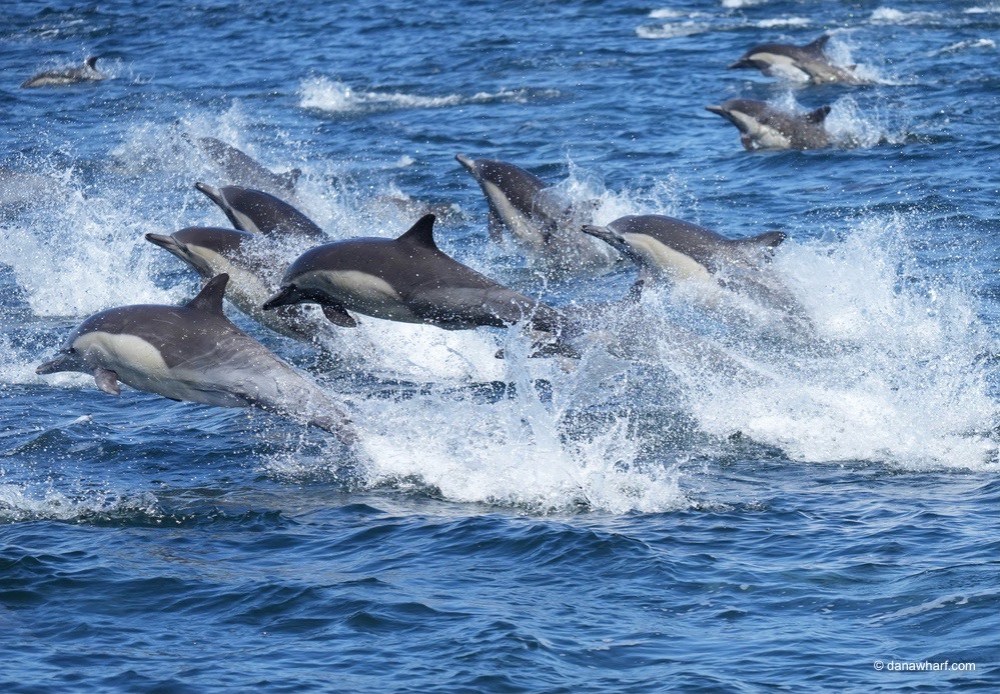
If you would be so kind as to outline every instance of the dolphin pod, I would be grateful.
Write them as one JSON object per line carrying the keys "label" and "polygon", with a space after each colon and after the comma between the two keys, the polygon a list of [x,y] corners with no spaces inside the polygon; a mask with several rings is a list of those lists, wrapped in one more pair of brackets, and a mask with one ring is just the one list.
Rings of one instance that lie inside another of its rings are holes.
{"label": "dolphin pod", "polygon": [[58,355],[35,369],[39,375],[68,371],[92,373],[99,389],[114,396],[120,394],[119,380],[136,389],[172,399],[228,407],[256,407],[299,420],[332,433],[346,444],[356,439],[348,417],[327,394],[254,339],[241,331],[224,316],[222,306],[228,275],[222,274],[210,280],[196,297],[184,306],[136,305],[109,309],[89,317],[68,337]]}
{"label": "dolphin pod", "polygon": [[706,106],[706,110],[721,116],[737,127],[741,134],[741,142],[746,150],[767,149],[817,149],[830,145],[830,137],[822,125],[830,111],[830,106],[823,106],[807,114],[800,115],[776,109],[765,102],[748,99],[730,99],[719,105]]}

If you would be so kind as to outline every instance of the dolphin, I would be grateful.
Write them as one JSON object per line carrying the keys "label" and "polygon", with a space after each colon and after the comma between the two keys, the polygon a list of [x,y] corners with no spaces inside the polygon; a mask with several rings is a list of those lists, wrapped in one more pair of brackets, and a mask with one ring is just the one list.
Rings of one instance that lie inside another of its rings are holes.
{"label": "dolphin", "polygon": [[108,309],[86,319],[69,337],[57,356],[36,368],[38,374],[74,371],[93,374],[98,388],[112,395],[120,395],[119,380],[133,388],[172,399],[229,407],[255,407],[277,413],[329,431],[346,444],[356,440],[348,417],[321,389],[229,321],[221,311],[228,275],[222,274],[212,278],[195,298],[184,306],[136,305]]}
{"label": "dolphin", "polygon": [[270,194],[263,191],[237,186],[225,186],[218,189],[198,181],[194,187],[204,194],[221,208],[236,229],[250,233],[270,234],[278,231],[313,241],[326,240],[326,235],[320,227],[293,206]]}
{"label": "dolphin", "polygon": [[558,335],[564,327],[564,316],[555,309],[504,286],[461,264],[439,250],[433,238],[434,215],[425,215],[397,239],[359,238],[331,243],[311,249],[299,257],[286,271],[279,291],[264,304],[263,309],[308,302],[321,304],[330,321],[345,328],[356,324],[349,311],[400,322],[425,323],[451,330],[469,329],[481,326],[505,327],[526,319],[535,330]]}
{"label": "dolphin", "polygon": [[57,69],[40,72],[23,82],[20,86],[24,88],[34,88],[48,86],[63,86],[86,82],[100,81],[106,79],[107,75],[96,68],[97,56],[91,56],[86,58],[83,66],[79,67]]}
{"label": "dolphin", "polygon": [[830,138],[822,124],[832,108],[826,105],[807,114],[801,115],[779,110],[762,101],[747,99],[730,99],[719,105],[710,105],[705,109],[727,119],[740,130],[742,146],[748,151],[759,149],[815,149],[829,146]]}
{"label": "dolphin", "polygon": [[743,68],[755,68],[770,76],[783,77],[800,82],[858,84],[866,83],[854,72],[853,67],[845,68],[833,65],[823,50],[831,37],[827,33],[812,42],[803,46],[771,43],[756,46],[747,51],[739,60],[728,66],[732,69]]}
{"label": "dolphin", "polygon": [[298,167],[281,174],[273,172],[239,149],[213,137],[201,137],[196,140],[198,146],[222,173],[229,183],[263,191],[275,195],[293,195],[295,185],[302,172]]}
{"label": "dolphin", "polygon": [[774,231],[743,239],[728,239],[707,228],[664,215],[623,216],[606,226],[584,226],[581,231],[611,244],[640,268],[640,278],[646,281],[694,282],[712,286],[721,285],[737,291],[746,291],[780,310],[794,320],[797,327],[812,328],[804,309],[788,289],[761,267],[775,247],[784,241],[786,236],[783,232]]}
{"label": "dolphin", "polygon": [[471,159],[459,153],[455,159],[471,173],[481,187],[489,206],[489,235],[495,241],[500,241],[505,228],[532,257],[539,257],[547,267],[562,273],[607,268],[619,258],[616,253],[577,232],[580,224],[589,222],[592,214],[585,206],[574,207],[552,194],[549,185],[534,175],[510,163],[487,159]]}
{"label": "dolphin", "polygon": [[261,308],[262,303],[274,292],[280,272],[268,258],[272,255],[256,245],[264,240],[261,236],[231,229],[200,227],[189,227],[167,235],[149,233],[145,235],[146,240],[168,251],[188,264],[206,280],[224,273],[230,276],[227,297],[241,312],[262,325],[276,332],[300,341],[314,344],[318,335],[333,335],[327,322],[306,314],[296,307],[288,307],[265,313]]}

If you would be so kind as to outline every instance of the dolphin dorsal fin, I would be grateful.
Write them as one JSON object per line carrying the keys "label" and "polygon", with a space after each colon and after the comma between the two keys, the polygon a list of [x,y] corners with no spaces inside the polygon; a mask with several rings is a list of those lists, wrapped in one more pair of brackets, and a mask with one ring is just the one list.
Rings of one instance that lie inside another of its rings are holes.
{"label": "dolphin dorsal fin", "polygon": [[830,39],[830,34],[824,34],[810,43],[802,47],[804,50],[818,54],[823,54],[826,45]]}
{"label": "dolphin dorsal fin", "polygon": [[755,236],[735,240],[735,243],[747,248],[756,248],[762,250],[771,250],[779,245],[785,240],[787,236],[784,232],[778,231],[771,231]]}
{"label": "dolphin dorsal fin", "polygon": [[825,105],[807,114],[805,118],[809,123],[819,124],[825,121],[826,118],[831,111],[831,105]]}
{"label": "dolphin dorsal fin", "polygon": [[405,242],[424,247],[433,250],[438,250],[433,237],[433,227],[436,217],[432,214],[427,214],[419,220],[406,232],[397,239],[398,241]]}
{"label": "dolphin dorsal fin", "polygon": [[86,58],[85,65],[92,69],[96,69],[96,63],[98,59],[98,56],[91,56]]}
{"label": "dolphin dorsal fin", "polygon": [[222,273],[209,280],[203,287],[199,294],[186,305],[187,308],[223,315],[223,299],[226,287],[229,280],[229,274]]}

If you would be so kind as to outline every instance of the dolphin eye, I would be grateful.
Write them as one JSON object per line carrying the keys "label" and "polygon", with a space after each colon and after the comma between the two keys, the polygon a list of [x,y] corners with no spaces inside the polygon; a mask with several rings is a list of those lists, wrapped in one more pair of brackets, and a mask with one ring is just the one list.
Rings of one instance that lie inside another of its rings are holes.
{"label": "dolphin eye", "polygon": [[68,354],[76,354],[76,352],[75,348],[71,346],[66,350]]}

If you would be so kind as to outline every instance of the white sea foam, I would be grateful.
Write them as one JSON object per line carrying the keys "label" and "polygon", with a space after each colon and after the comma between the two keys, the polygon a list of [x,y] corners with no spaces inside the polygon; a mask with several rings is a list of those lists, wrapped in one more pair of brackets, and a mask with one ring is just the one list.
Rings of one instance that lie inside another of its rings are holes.
{"label": "white sea foam", "polygon": [[932,53],[931,55],[942,55],[974,49],[983,49],[992,50],[996,48],[996,43],[992,39],[984,38],[978,39],[971,39],[954,43]]}
{"label": "white sea foam", "polygon": [[925,23],[936,20],[940,18],[940,14],[934,12],[918,11],[914,11],[908,12],[889,7],[880,7],[873,11],[869,21],[874,24],[889,24],[908,25]]}
{"label": "white sea foam", "polygon": [[754,25],[760,28],[788,28],[810,26],[811,20],[805,17],[791,16],[793,17],[782,17],[766,19],[755,22]]}
{"label": "white sea foam", "polygon": [[[334,113],[345,113],[384,110],[440,108],[464,104],[501,102],[526,103],[532,95],[526,89],[504,90],[496,92],[479,92],[472,95],[453,94],[441,96],[428,96],[394,92],[356,89],[340,81],[323,76],[304,79],[300,87],[299,107]],[[549,97],[557,96],[559,92],[548,90],[539,94]]]}
{"label": "white sea foam", "polygon": [[856,460],[881,461],[909,469],[948,467],[972,469],[1000,469],[995,429],[1000,410],[988,391],[982,356],[997,351],[965,294],[934,281],[914,282],[915,266],[902,242],[907,226],[903,219],[874,219],[857,227],[841,243],[786,243],[775,259],[774,270],[792,287],[814,323],[817,334],[813,347],[798,352],[772,351],[757,339],[734,339],[725,343],[725,350],[755,377],[735,379],[729,372],[686,360],[674,345],[661,341],[663,358],[686,391],[690,410],[704,430],[721,437],[738,433],[779,448],[795,461],[824,462]]}
{"label": "white sea foam", "polygon": [[140,514],[150,516],[160,516],[156,496],[149,493],[125,496],[109,492],[88,492],[71,496],[49,487],[39,489],[29,486],[0,482],[0,519],[8,522],[40,519],[64,521],[78,520],[87,516],[115,514]]}
{"label": "white sea foam", "polygon": [[722,7],[729,9],[737,9],[759,5],[769,2],[769,0],[721,0]]}

